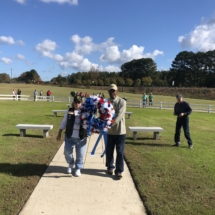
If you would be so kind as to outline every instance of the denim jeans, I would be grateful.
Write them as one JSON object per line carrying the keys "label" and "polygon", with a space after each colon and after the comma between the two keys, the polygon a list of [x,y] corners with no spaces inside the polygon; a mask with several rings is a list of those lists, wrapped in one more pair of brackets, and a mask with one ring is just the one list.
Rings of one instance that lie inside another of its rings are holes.
{"label": "denim jeans", "polygon": [[190,136],[189,129],[189,117],[180,117],[180,118],[178,117],[176,122],[175,137],[174,136],[175,143],[180,143],[180,139],[181,127],[183,127],[184,133],[184,135],[188,142],[188,145],[192,145],[192,140]]}
{"label": "denim jeans", "polygon": [[[67,162],[70,166],[73,166],[75,163],[75,169],[82,169],[83,165],[83,163],[86,147],[86,138],[80,140],[80,138],[68,138],[65,134],[65,141],[64,152],[65,158]],[[75,146],[76,154],[76,161],[74,161],[73,150]]]}
{"label": "denim jeans", "polygon": [[[122,173],[124,170],[124,147],[126,135],[125,134],[123,135],[108,135],[107,141],[106,158],[106,166],[108,170],[112,170],[115,169],[115,174],[120,173]],[[114,164],[114,159],[113,155],[115,146],[116,146],[116,160],[115,164],[116,166],[116,170]]]}

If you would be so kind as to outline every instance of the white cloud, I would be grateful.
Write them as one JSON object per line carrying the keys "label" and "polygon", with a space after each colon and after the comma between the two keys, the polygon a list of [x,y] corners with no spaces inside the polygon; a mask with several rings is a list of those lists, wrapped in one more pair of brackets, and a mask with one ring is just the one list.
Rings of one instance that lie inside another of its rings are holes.
{"label": "white cloud", "polygon": [[27,1],[25,0],[14,0],[17,2],[21,4],[23,4]]}
{"label": "white cloud", "polygon": [[16,41],[17,44],[24,46],[26,44],[21,40]]}
{"label": "white cloud", "polygon": [[0,44],[5,44],[12,45],[16,44],[23,45],[24,47],[25,43],[21,40],[16,41],[12,38],[14,37],[8,36],[9,37],[5,36],[0,36]]}
{"label": "white cloud", "polygon": [[164,54],[163,51],[156,50],[152,53],[150,53],[144,54],[144,58],[150,58],[155,59],[155,57],[159,55],[163,55]]}
{"label": "white cloud", "polygon": [[21,54],[19,54],[15,57],[20,60],[25,60],[25,56]]}
{"label": "white cloud", "polygon": [[78,34],[71,36],[71,40],[75,45],[75,51],[80,54],[90,54],[92,52],[98,51],[102,52],[107,48],[111,46],[115,45],[113,41],[114,39],[115,38],[110,38],[106,41],[100,44],[97,44],[93,43],[93,39],[91,37],[87,36],[82,38],[77,35]]}
{"label": "white cloud", "polygon": [[111,65],[110,65],[106,67],[105,67],[101,70],[100,71],[114,72],[118,72],[122,70],[117,66]]}
{"label": "white cloud", "polygon": [[8,64],[12,63],[12,60],[8,58],[3,57],[3,58],[0,59],[0,61],[1,61],[6,64]]}
{"label": "white cloud", "polygon": [[10,45],[15,44],[15,42],[13,38],[9,36],[9,37],[4,36],[0,36],[0,44],[9,44]]}
{"label": "white cloud", "polygon": [[106,47],[105,53],[101,55],[100,60],[103,61],[110,62],[114,62],[118,60],[119,58],[120,60],[120,53],[117,46],[112,46],[107,48]]}
{"label": "white cloud", "polygon": [[126,50],[123,50],[121,56],[121,61],[125,62],[130,61],[134,59],[138,59],[143,58],[143,55],[144,47],[141,46],[139,47],[135,45],[133,45],[130,49]]}
{"label": "white cloud", "polygon": [[101,54],[100,60],[108,63],[112,63],[121,64],[130,61],[134,59],[146,58],[150,58],[154,59],[155,57],[159,55],[163,55],[163,52],[158,50],[156,50],[152,53],[150,53],[144,54],[144,47],[140,46],[139,48],[137,45],[133,45],[130,49],[126,50],[125,49],[120,53],[119,49],[118,51],[118,46],[112,46],[106,49],[105,53],[102,56]]}
{"label": "white cloud", "polygon": [[195,29],[188,34],[186,35],[179,36],[178,41],[184,49],[185,48],[189,48],[194,49],[200,51],[205,51],[214,50],[215,48],[215,18],[212,18],[212,19],[208,21],[204,21],[204,19],[202,24],[195,27]]}
{"label": "white cloud", "polygon": [[[44,40],[43,42],[36,45],[36,49],[42,56],[47,57],[52,59],[63,69],[71,68],[77,71],[89,71],[93,67],[97,68],[101,71],[107,71],[111,72],[116,71],[120,71],[120,66],[124,63],[130,61],[134,59],[138,59],[146,57],[154,58],[159,55],[163,55],[163,51],[156,50],[152,53],[144,54],[144,47],[135,45],[131,46],[128,50],[125,49],[121,51],[119,49],[119,45],[115,44],[113,37],[107,39],[106,41],[99,44],[94,43],[92,38],[88,36],[82,38],[76,34],[70,38],[74,45],[74,50],[71,52],[66,52],[64,56],[59,54],[55,54],[54,52],[58,46],[55,42],[48,39]],[[108,66],[104,67],[101,65],[96,64],[92,62],[84,56],[94,53],[92,52],[100,52],[101,54],[99,60],[108,64]]]}
{"label": "white cloud", "polygon": [[53,58],[54,55],[51,53],[56,50],[57,44],[55,42],[47,39],[48,40],[44,40],[43,42],[36,45],[36,49],[41,55],[46,57]]}
{"label": "white cloud", "polygon": [[78,4],[78,0],[39,0],[45,3],[53,3],[51,2],[56,3],[62,4],[67,3],[71,5],[77,5]]}
{"label": "white cloud", "polygon": [[56,55],[53,55],[53,59],[57,61],[63,61],[64,58],[62,58],[64,57],[58,54],[54,54]]}

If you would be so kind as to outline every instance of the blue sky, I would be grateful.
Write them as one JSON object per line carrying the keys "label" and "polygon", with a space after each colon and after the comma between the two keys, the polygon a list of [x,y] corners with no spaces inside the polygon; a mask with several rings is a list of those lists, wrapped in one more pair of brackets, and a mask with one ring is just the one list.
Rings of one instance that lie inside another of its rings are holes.
{"label": "blue sky", "polygon": [[158,70],[165,70],[170,68],[173,60],[179,52],[186,50],[195,52],[200,51],[215,50],[215,1],[211,0],[0,0],[0,73],[7,73],[13,77],[18,77],[21,73],[35,69],[38,73],[43,81],[48,81],[59,75],[65,76],[78,71],[88,71],[92,68],[102,71],[120,71],[120,66],[124,63],[136,59],[149,57],[153,59],[157,65]]}

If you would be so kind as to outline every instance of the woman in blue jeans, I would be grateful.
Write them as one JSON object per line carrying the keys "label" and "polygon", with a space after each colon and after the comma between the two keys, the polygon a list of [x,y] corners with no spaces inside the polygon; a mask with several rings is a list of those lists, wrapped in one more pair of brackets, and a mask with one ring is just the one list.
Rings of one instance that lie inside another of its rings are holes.
{"label": "woman in blue jeans", "polygon": [[[81,124],[80,119],[79,113],[78,111],[82,103],[82,100],[80,96],[75,96],[73,101],[72,108],[69,108],[67,112],[65,114],[60,126],[57,137],[57,141],[61,141],[62,132],[66,127],[65,136],[65,141],[64,152],[65,158],[67,162],[69,165],[67,171],[70,175],[72,173],[72,169],[75,164],[75,176],[79,177],[80,175],[81,177],[81,170],[83,166],[84,154],[85,154],[86,146],[86,141],[87,133],[86,131]],[[73,151],[75,147],[76,153],[76,160],[74,160]]]}

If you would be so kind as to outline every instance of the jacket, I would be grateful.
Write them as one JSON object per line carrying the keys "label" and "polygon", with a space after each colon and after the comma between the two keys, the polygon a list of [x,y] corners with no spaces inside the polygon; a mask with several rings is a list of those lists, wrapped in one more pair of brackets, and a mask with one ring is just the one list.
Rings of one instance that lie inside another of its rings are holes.
{"label": "jacket", "polygon": [[126,106],[126,101],[123,99],[117,96],[114,100],[110,99],[111,105],[112,103],[114,110],[115,108],[115,114],[113,126],[109,130],[107,134],[110,135],[121,135],[126,134],[125,118]]}
{"label": "jacket", "polygon": [[[65,132],[66,136],[69,138],[71,137],[73,133],[73,129],[75,121],[75,117],[76,117],[74,113],[74,108],[69,108],[67,115],[66,131]],[[85,139],[83,138],[87,137],[87,133],[86,128],[85,130],[81,124],[80,126],[79,133],[79,138],[81,139]]]}

